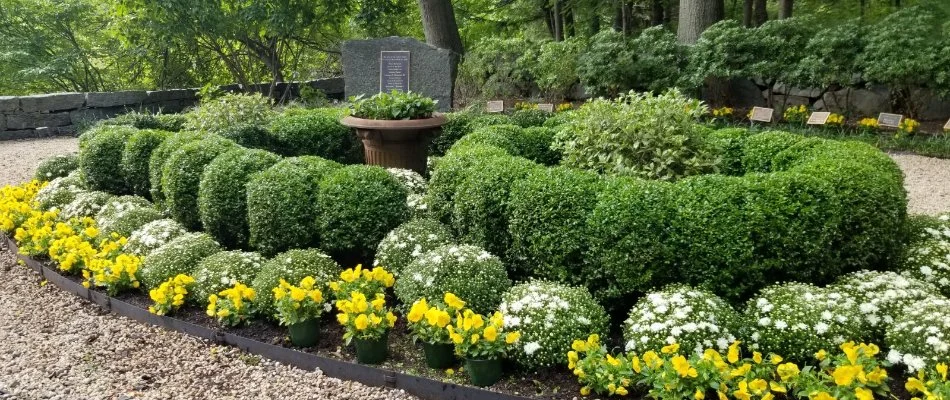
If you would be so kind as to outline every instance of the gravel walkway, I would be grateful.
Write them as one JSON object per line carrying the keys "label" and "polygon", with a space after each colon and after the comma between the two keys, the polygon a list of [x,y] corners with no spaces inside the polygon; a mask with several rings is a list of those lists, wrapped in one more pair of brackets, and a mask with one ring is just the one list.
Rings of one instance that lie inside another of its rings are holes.
{"label": "gravel walkway", "polygon": [[914,214],[937,214],[950,211],[950,159],[940,159],[910,154],[895,154],[888,154],[895,160],[904,173],[905,187],[908,192],[908,212]]}
{"label": "gravel walkway", "polygon": [[11,141],[0,141],[0,187],[9,184],[18,184],[31,179],[36,168],[43,160],[52,156],[78,152],[78,140],[73,137],[56,137],[41,139],[30,139]]}

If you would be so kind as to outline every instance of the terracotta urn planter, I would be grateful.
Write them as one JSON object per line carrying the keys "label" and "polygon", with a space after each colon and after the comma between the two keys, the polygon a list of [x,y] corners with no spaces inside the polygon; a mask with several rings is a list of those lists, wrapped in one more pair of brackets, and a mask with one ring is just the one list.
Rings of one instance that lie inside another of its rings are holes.
{"label": "terracotta urn planter", "polygon": [[341,120],[341,124],[355,129],[357,135],[363,143],[366,164],[390,168],[410,169],[422,174],[426,173],[427,151],[430,141],[441,132],[441,126],[446,123],[446,119],[442,114],[436,113],[431,118],[410,120],[383,120],[365,119],[348,116]]}

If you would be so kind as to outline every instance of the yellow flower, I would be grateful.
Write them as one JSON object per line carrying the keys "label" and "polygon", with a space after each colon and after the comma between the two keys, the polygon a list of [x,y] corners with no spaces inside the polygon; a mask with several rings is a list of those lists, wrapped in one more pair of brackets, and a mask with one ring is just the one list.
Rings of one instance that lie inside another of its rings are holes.
{"label": "yellow flower", "polygon": [[855,395],[857,399],[858,400],[873,400],[874,398],[873,393],[871,390],[861,387],[859,387],[855,389]]}
{"label": "yellow flower", "polygon": [[626,396],[628,393],[627,389],[624,387],[623,386],[616,388],[615,393],[616,394],[622,396]]}
{"label": "yellow flower", "polygon": [[387,312],[386,317],[387,322],[390,328],[393,327],[397,319],[397,317],[390,311],[391,312]]}
{"label": "yellow flower", "polygon": [[697,377],[697,371],[694,367],[693,369],[690,364],[684,356],[678,355],[671,360],[674,370],[678,373],[680,377]]}
{"label": "yellow flower", "polygon": [[823,349],[819,351],[814,355],[817,360],[822,361],[827,357],[827,352]]}
{"label": "yellow flower", "polygon": [[357,330],[360,331],[367,329],[369,325],[369,318],[364,314],[359,314],[354,321],[354,325]]}
{"label": "yellow flower", "polygon": [[763,359],[762,356],[763,355],[759,352],[753,352],[753,361],[757,364],[761,364]]}
{"label": "yellow flower", "polygon": [[760,394],[768,390],[768,382],[763,379],[756,379],[749,383],[749,388],[754,392],[752,393]]}
{"label": "yellow flower", "polygon": [[725,393],[721,391],[717,391],[718,399],[721,400],[729,400]]}
{"label": "yellow flower", "polygon": [[731,377],[739,377],[744,376],[750,372],[751,368],[751,364],[745,364],[740,367],[733,369],[731,373],[730,374]]}
{"label": "yellow flower", "polygon": [[849,363],[853,365],[857,363],[858,352],[858,348],[853,341],[844,343],[840,346],[841,350],[845,353],[847,360],[848,358]]}
{"label": "yellow flower", "polygon": [[445,374],[448,376],[453,376],[455,372],[452,368],[450,368],[445,370]]}
{"label": "yellow flower", "polygon": [[780,381],[786,382],[797,377],[799,375],[800,371],[799,367],[793,363],[787,363],[777,366],[777,372],[782,380]]}
{"label": "yellow flower", "polygon": [[375,299],[371,302],[371,304],[374,310],[381,311],[385,306],[385,299],[384,297],[380,297]]}
{"label": "yellow flower", "polygon": [[574,369],[578,360],[579,360],[578,353],[574,351],[570,351],[567,353],[568,361],[568,368],[572,370]]}
{"label": "yellow flower", "polygon": [[661,349],[661,353],[666,354],[671,354],[676,353],[679,349],[679,345],[678,343],[675,343],[665,346]]}
{"label": "yellow flower", "polygon": [[877,367],[868,374],[867,375],[867,380],[875,384],[881,384],[887,376],[887,371],[879,367]]}
{"label": "yellow flower", "polygon": [[420,321],[425,315],[428,310],[428,306],[425,298],[415,301],[406,316],[407,320],[412,323],[416,323]]}
{"label": "yellow flower", "polygon": [[905,388],[908,392],[912,393],[916,393],[918,392],[926,394],[928,392],[925,385],[919,379],[910,377],[905,384]]}
{"label": "yellow flower", "polygon": [[506,334],[505,342],[508,344],[512,344],[516,342],[520,339],[521,333],[516,331],[517,332],[511,332]]}
{"label": "yellow flower", "polygon": [[585,341],[579,340],[574,340],[571,347],[574,350],[579,352],[583,352],[587,351],[587,345]]}
{"label": "yellow flower", "polygon": [[450,292],[446,292],[443,299],[446,305],[451,308],[458,310],[465,308],[466,303],[460,299],[454,294]]}
{"label": "yellow flower", "polygon": [[835,369],[832,375],[835,381],[838,386],[846,386],[850,385],[858,375],[859,373],[863,372],[862,367],[860,366],[850,365],[848,366],[841,366]]}
{"label": "yellow flower", "polygon": [[729,363],[734,364],[739,361],[739,346],[740,342],[735,340],[729,348],[727,355],[727,359]]}
{"label": "yellow flower", "polygon": [[450,339],[456,344],[461,344],[464,340],[464,339],[460,334],[454,333],[450,333]]}
{"label": "yellow flower", "polygon": [[770,356],[770,360],[771,364],[776,365],[777,365],[783,361],[783,358],[780,356],[776,354],[771,354]]}
{"label": "yellow flower", "polygon": [[472,344],[476,344],[480,338],[480,335],[478,334],[472,334],[470,338],[470,343]]}
{"label": "yellow flower", "polygon": [[699,389],[696,389],[695,393],[694,394],[694,399],[697,400],[704,400],[705,396],[705,393]]}
{"label": "yellow flower", "polygon": [[938,373],[945,382],[947,379],[948,369],[948,365],[945,363],[938,363],[935,368]]}
{"label": "yellow flower", "polygon": [[780,393],[787,393],[787,388],[779,383],[774,381],[769,383],[770,390],[773,392]]}
{"label": "yellow flower", "polygon": [[485,340],[489,342],[494,342],[497,338],[497,330],[494,325],[490,325],[484,329],[482,334]]}
{"label": "yellow flower", "polygon": [[819,392],[817,392],[810,394],[809,395],[809,399],[812,400],[836,400],[835,398],[828,393],[823,391]]}
{"label": "yellow flower", "polygon": [[635,372],[639,374],[642,371],[639,357],[635,355],[634,354],[631,358],[631,364],[632,368]]}
{"label": "yellow flower", "polygon": [[606,357],[606,362],[610,365],[616,367],[621,365],[621,361],[609,354],[607,354]]}
{"label": "yellow flower", "polygon": [[585,386],[580,389],[580,394],[583,396],[587,396],[590,394],[591,390],[588,386]]}

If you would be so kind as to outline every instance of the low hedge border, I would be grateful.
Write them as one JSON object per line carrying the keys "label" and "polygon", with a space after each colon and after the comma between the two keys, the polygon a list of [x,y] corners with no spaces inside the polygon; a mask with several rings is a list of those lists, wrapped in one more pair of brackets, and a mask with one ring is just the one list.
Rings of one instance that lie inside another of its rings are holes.
{"label": "low hedge border", "polygon": [[65,291],[96,304],[105,311],[137,321],[213,342],[236,347],[243,351],[310,371],[319,369],[329,377],[358,382],[369,386],[399,389],[423,399],[442,400],[462,400],[473,399],[496,400],[529,400],[529,398],[450,383],[365,365],[333,359],[280,346],[261,342],[220,330],[190,323],[171,317],[152,314],[147,310],[87,288],[47,267],[37,260],[19,254],[16,243],[5,235],[0,235],[7,248],[43,279]]}

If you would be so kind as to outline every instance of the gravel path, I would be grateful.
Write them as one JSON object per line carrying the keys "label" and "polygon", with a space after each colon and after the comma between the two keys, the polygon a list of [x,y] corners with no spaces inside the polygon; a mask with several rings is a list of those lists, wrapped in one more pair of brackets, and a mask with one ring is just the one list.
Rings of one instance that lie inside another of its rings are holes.
{"label": "gravel path", "polygon": [[78,140],[73,137],[57,137],[41,139],[30,139],[11,141],[0,141],[0,187],[9,184],[18,184],[31,179],[36,168],[43,160],[52,156],[78,152]]}
{"label": "gravel path", "polygon": [[234,348],[212,345],[205,341],[105,313],[98,308],[50,285],[41,285],[37,276],[24,267],[15,264],[13,256],[4,249],[0,257],[0,388],[0,399],[365,399],[411,399],[405,392],[370,387],[325,376],[320,371],[308,372],[244,353]]}
{"label": "gravel path", "polygon": [[905,174],[904,186],[908,192],[908,212],[914,214],[935,214],[950,211],[950,159],[940,159],[910,154],[888,154],[895,160]]}

